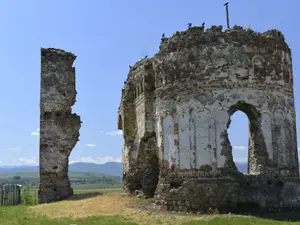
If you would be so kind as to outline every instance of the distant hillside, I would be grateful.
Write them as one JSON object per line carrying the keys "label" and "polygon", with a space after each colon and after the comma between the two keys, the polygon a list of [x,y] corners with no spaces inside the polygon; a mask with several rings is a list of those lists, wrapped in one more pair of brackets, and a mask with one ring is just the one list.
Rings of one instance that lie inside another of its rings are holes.
{"label": "distant hillside", "polygon": [[[122,172],[121,163],[115,162],[108,162],[104,164],[84,163],[74,163],[69,165],[69,170],[70,172],[89,173],[97,173],[114,176],[122,176]],[[37,166],[11,166],[7,167],[0,167],[0,174],[7,173],[26,173],[39,172],[39,167]],[[242,172],[246,173],[248,167],[247,163],[236,163],[236,165],[239,171]]]}
{"label": "distant hillside", "polygon": [[[99,173],[107,175],[117,176],[121,176],[122,172],[121,163],[115,162],[108,162],[104,164],[84,163],[74,163],[69,165],[69,171],[72,172],[78,172],[95,173]],[[4,167],[0,167],[0,174],[7,173],[34,173],[39,172],[39,167],[37,166],[6,166]]]}
{"label": "distant hillside", "polygon": [[82,163],[74,163],[69,165],[69,171],[72,172],[82,172],[99,173],[106,174],[104,175],[121,176],[122,174],[122,170],[121,163],[115,162],[108,162],[104,164]]}
{"label": "distant hillside", "polygon": [[235,163],[237,168],[238,168],[239,171],[243,173],[247,173],[248,171],[248,164],[246,163]]}
{"label": "distant hillside", "polygon": [[39,167],[37,166],[7,166],[3,167],[0,167],[0,174],[9,173],[9,174],[14,173],[35,173],[39,172]]}

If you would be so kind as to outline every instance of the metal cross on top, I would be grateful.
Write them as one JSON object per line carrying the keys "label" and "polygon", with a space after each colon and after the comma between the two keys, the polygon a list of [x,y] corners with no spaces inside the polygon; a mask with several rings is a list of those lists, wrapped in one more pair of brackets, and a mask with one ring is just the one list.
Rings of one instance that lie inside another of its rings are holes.
{"label": "metal cross on top", "polygon": [[224,6],[226,6],[226,13],[227,25],[228,30],[230,28],[229,23],[229,13],[228,6],[229,2],[225,3]]}

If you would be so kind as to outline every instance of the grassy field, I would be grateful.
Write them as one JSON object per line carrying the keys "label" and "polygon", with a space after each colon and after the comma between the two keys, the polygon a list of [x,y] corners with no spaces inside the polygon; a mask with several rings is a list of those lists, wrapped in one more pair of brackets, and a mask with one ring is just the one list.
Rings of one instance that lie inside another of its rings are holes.
{"label": "grassy field", "polygon": [[[74,187],[75,196],[67,200],[55,203],[29,206],[24,205],[8,207],[0,207],[0,225],[67,225],[71,224],[82,225],[140,225],[196,225],[244,225],[248,224],[263,225],[274,225],[279,224],[283,225],[293,224],[291,225],[300,224],[300,222],[288,222],[287,219],[283,220],[277,219],[265,219],[251,216],[223,215],[200,215],[202,216],[174,213],[155,210],[151,207],[151,200],[138,199],[134,197],[122,196],[120,188],[116,188],[98,189],[94,187],[82,186]],[[36,190],[32,189],[31,192],[35,194]]]}
{"label": "grassy field", "polygon": [[[122,178],[119,176],[115,176],[105,175],[98,173],[75,172],[69,172],[69,178],[71,182],[72,180],[75,186],[75,182],[84,184],[88,184],[93,185],[98,188],[105,188],[110,186],[113,185],[120,187],[122,186]],[[34,172],[25,172],[23,173],[0,173],[0,185],[3,184],[20,184],[26,186],[34,185],[38,186],[39,182],[39,174]]]}

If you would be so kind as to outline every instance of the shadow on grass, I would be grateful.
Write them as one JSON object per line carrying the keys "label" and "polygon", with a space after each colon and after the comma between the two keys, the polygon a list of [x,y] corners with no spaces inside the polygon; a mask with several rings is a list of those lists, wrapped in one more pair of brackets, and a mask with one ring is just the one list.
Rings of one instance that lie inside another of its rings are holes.
{"label": "shadow on grass", "polygon": [[119,216],[94,216],[85,218],[77,219],[68,219],[64,218],[51,220],[50,219],[46,219],[47,223],[44,223],[48,225],[67,224],[71,224],[90,225],[134,225],[138,225],[138,224],[126,218]]}
{"label": "shadow on grass", "polygon": [[281,221],[300,222],[300,212],[285,212],[279,213],[280,212],[276,213],[271,213],[256,215],[252,215],[260,218],[276,220]]}
{"label": "shadow on grass", "polygon": [[[300,211],[291,212],[285,211],[284,212],[264,213],[255,212],[243,213],[204,213],[199,216],[210,215],[218,217],[208,221],[201,221],[201,223],[198,221],[187,221],[184,225],[200,224],[207,225],[214,224],[231,224],[229,225],[236,224],[240,225],[245,224],[250,224],[244,222],[251,221],[251,224],[266,224],[270,225],[276,222],[276,224],[284,224],[286,225],[291,223],[300,224]],[[149,199],[144,199],[132,198],[132,202],[133,204],[129,207],[136,208],[134,207],[144,210],[148,210],[153,212],[157,212],[157,214],[185,216],[187,214],[183,212],[173,212],[165,210],[159,209],[155,209],[153,206],[153,198]],[[189,216],[197,218],[199,215],[191,213]],[[235,221],[238,223],[231,223],[232,221],[235,222]],[[219,219],[221,222],[219,223]]]}
{"label": "shadow on grass", "polygon": [[90,192],[88,193],[81,193],[75,194],[69,198],[65,200],[69,201],[76,200],[80,200],[96,197],[104,194],[101,192]]}

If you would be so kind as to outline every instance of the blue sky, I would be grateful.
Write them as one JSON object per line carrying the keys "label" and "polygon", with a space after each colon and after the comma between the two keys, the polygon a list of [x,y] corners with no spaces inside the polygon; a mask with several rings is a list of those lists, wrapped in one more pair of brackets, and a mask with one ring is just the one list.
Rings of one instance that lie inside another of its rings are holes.
{"label": "blue sky", "polygon": [[[127,75],[129,67],[146,54],[152,56],[158,51],[161,34],[165,32],[167,37],[179,30],[184,30],[188,22],[198,25],[205,21],[207,27],[214,25],[226,25],[224,1],[210,1],[188,0],[183,1],[159,0],[146,1],[134,0],[91,0],[87,1],[79,0],[53,0],[49,1],[33,0],[9,0],[0,2],[0,27],[1,31],[0,42],[0,97],[0,165],[38,164],[38,150],[39,138],[37,130],[39,126],[40,51],[41,47],[61,48],[78,56],[75,62],[78,94],[74,111],[81,116],[83,123],[80,132],[80,139],[70,156],[70,162],[81,161],[101,163],[107,161],[120,161],[122,145],[122,137],[117,130],[117,110],[119,105],[122,85]],[[277,28],[283,32],[289,45],[292,49],[295,81],[294,87],[300,86],[298,77],[300,54],[299,16],[300,0],[290,0],[285,2],[278,0],[232,0],[229,5],[231,25],[237,24],[246,27],[250,26],[257,31],[263,31],[273,28]],[[247,156],[247,147],[248,123],[245,114],[237,112],[234,116],[230,130],[230,139],[234,148],[235,161],[244,161]],[[300,96],[296,88],[295,94],[297,118],[299,118],[300,106],[297,102]]]}

